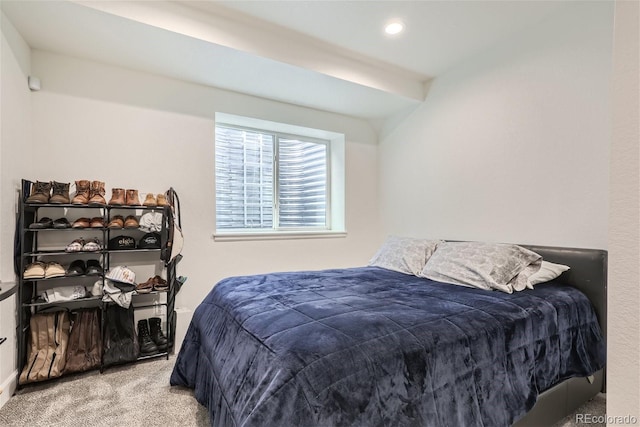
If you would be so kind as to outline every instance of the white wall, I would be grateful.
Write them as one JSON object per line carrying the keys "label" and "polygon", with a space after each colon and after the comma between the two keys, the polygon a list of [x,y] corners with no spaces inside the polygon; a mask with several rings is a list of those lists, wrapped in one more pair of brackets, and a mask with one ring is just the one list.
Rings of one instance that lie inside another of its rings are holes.
{"label": "white wall", "polygon": [[609,242],[609,278],[608,307],[609,314],[608,345],[608,370],[607,415],[633,415],[640,420],[640,318],[638,311],[640,304],[640,292],[638,288],[640,281],[640,102],[640,6],[638,2],[617,1],[615,11],[613,71],[613,135],[611,149],[611,160]]}
{"label": "white wall", "polygon": [[[21,178],[30,171],[28,157],[31,147],[31,94],[27,85],[27,78],[30,68],[30,49],[5,16],[0,12],[2,34],[0,50],[1,71],[0,76],[0,169],[0,276],[3,290],[7,288],[15,281],[13,266],[13,243],[15,223],[16,193]],[[0,407],[9,399],[15,388],[16,369],[15,314],[15,298],[11,297],[0,303],[0,337],[8,337],[7,341],[0,346],[0,388],[4,390],[0,396]]]}
{"label": "white wall", "polygon": [[[190,278],[178,296],[178,305],[194,308],[219,279],[229,276],[274,271],[356,266],[364,265],[376,249],[377,237],[370,231],[378,229],[377,160],[376,135],[367,123],[358,119],[313,110],[156,76],[34,50],[32,58],[33,72],[42,80],[42,91],[33,94],[34,149],[33,153],[34,179],[53,179],[66,182],[82,179],[105,180],[108,193],[112,187],[138,188],[140,192],[162,192],[172,185],[180,195],[185,238],[184,257],[177,272]],[[214,115],[216,111],[344,133],[346,137],[346,238],[227,242],[213,241],[215,211],[214,200]]]}
{"label": "white wall", "polygon": [[0,211],[0,280],[9,281],[14,280],[13,263],[13,243],[17,194],[16,190],[20,188],[20,179],[30,170],[31,164],[28,159],[28,155],[31,151],[32,130],[31,103],[31,93],[28,88],[27,80],[31,66],[30,57],[30,48],[2,13],[1,18],[2,37],[1,58],[2,73],[1,78],[1,115],[0,160],[1,164],[0,173],[0,193],[2,200]]}
{"label": "white wall", "polygon": [[465,240],[482,240],[600,248],[607,248],[608,182],[608,150],[610,139],[610,114],[609,85],[611,61],[612,4],[606,2],[578,2],[569,4],[551,17],[454,68],[432,82],[426,102],[382,137],[380,145],[380,193],[383,224],[387,233]]}

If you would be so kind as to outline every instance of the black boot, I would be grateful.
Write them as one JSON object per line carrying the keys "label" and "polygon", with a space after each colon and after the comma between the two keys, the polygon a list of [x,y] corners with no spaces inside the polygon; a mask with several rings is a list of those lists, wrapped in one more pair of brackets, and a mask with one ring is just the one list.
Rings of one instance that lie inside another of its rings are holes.
{"label": "black boot", "polygon": [[140,349],[141,356],[147,356],[158,352],[158,348],[151,338],[148,324],[147,319],[143,319],[138,322],[138,337]]}
{"label": "black boot", "polygon": [[161,319],[157,317],[153,317],[148,319],[149,324],[150,328],[150,332],[151,338],[156,345],[159,351],[167,351],[167,346],[168,340],[164,335],[161,328]]}

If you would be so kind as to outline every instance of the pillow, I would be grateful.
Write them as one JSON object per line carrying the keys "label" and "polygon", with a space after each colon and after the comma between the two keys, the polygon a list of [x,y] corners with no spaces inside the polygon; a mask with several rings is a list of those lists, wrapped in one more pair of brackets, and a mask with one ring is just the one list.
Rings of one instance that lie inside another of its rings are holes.
{"label": "pillow", "polygon": [[532,287],[534,285],[550,281],[556,278],[566,271],[570,269],[570,267],[565,265],[552,263],[547,261],[543,260],[541,264],[540,270],[530,276],[528,280]]}
{"label": "pillow", "polygon": [[426,264],[419,276],[446,283],[474,287],[489,290],[498,290],[508,293],[522,290],[531,286],[528,281],[529,276],[539,270],[541,262],[541,256],[529,250],[513,244],[503,244],[476,242],[442,242]]}
{"label": "pillow", "polygon": [[418,275],[424,267],[427,261],[432,255],[441,241],[393,236],[389,236],[382,246],[370,261],[368,265],[387,269],[407,274]]}

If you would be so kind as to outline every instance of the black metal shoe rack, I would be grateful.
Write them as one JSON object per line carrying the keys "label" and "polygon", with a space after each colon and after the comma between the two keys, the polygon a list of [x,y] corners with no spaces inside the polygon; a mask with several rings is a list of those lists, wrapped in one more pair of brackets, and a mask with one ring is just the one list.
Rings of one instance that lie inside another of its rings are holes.
{"label": "black metal shoe rack", "polygon": [[[161,247],[165,246],[168,233],[166,227],[166,218],[171,212],[169,207],[124,206],[103,206],[89,205],[25,203],[31,192],[32,182],[23,178],[20,196],[18,218],[16,229],[15,264],[18,272],[17,301],[17,346],[18,386],[22,386],[19,381],[20,374],[26,363],[29,349],[30,321],[32,315],[45,310],[50,311],[57,308],[69,310],[97,307],[101,309],[102,331],[103,340],[105,331],[104,314],[109,303],[102,302],[102,296],[94,296],[66,302],[46,302],[38,300],[38,296],[43,290],[64,284],[72,284],[83,285],[89,289],[99,279],[104,287],[105,274],[110,268],[112,254],[117,253],[148,254],[151,262],[157,262],[160,258],[161,249],[143,249],[109,250],[107,245],[110,238],[124,231],[124,229],[108,229],[107,225],[114,214],[139,211],[147,212],[156,210],[163,212],[163,226],[161,232]],[[59,262],[70,257],[85,259],[99,258],[104,273],[97,275],[66,276],[53,278],[24,279],[25,268],[31,263],[42,260]],[[167,350],[156,354],[138,357],[139,360],[161,357],[167,358],[174,348],[176,323],[175,296],[179,285],[176,280],[176,265],[182,257],[180,255],[176,260],[164,263],[168,288],[166,292],[153,291],[142,295],[166,293],[166,301],[152,304],[136,303],[137,294],[134,293],[132,303],[135,310],[154,308],[158,306],[166,307],[166,335],[168,342]],[[44,208],[53,208],[60,211],[60,217],[74,216],[74,212],[79,213],[94,212],[93,217],[102,217],[104,221],[104,228],[78,229],[71,228],[57,229],[51,228],[33,229],[28,226],[40,220],[39,211]],[[41,249],[38,236],[43,233],[62,233],[69,236],[68,243],[87,230],[101,235],[103,250],[92,252],[66,252],[65,248]],[[103,362],[100,367],[101,373],[105,367]],[[140,237],[144,234],[137,231]]]}

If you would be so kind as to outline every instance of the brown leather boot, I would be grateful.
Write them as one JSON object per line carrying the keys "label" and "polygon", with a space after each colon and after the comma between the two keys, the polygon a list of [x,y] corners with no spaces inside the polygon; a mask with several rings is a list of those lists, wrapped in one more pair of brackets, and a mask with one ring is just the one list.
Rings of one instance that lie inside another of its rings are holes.
{"label": "brown leather boot", "polygon": [[105,183],[100,181],[92,181],[90,191],[90,198],[88,204],[93,205],[106,206],[106,201],[104,197],[105,193]]}
{"label": "brown leather boot", "polygon": [[69,190],[70,184],[68,183],[62,183],[53,181],[52,186],[52,195],[48,203],[55,204],[69,204],[70,202]]}
{"label": "brown leather boot", "polygon": [[168,202],[165,194],[158,194],[157,197],[157,206],[161,207],[168,206],[169,204]]}
{"label": "brown leather boot", "polygon": [[157,205],[156,199],[152,193],[147,193],[145,199],[143,203],[144,206],[152,207],[156,207]]}
{"label": "brown leather boot", "polygon": [[88,204],[90,197],[90,180],[79,180],[75,181],[76,193],[74,197],[71,202],[73,204]]}
{"label": "brown leather boot", "polygon": [[138,197],[138,190],[128,189],[126,191],[126,205],[131,206],[140,206],[141,204]]}
{"label": "brown leather boot", "polygon": [[112,196],[109,202],[109,205],[124,205],[125,203],[125,190],[121,188],[113,188],[112,191]]}
{"label": "brown leather boot", "polygon": [[26,203],[39,203],[41,204],[48,203],[50,198],[51,188],[52,187],[51,182],[44,182],[36,181],[32,186],[31,195],[27,198]]}

